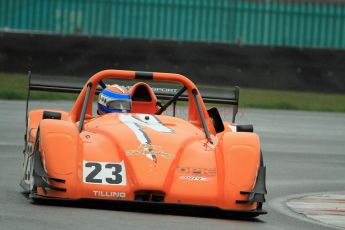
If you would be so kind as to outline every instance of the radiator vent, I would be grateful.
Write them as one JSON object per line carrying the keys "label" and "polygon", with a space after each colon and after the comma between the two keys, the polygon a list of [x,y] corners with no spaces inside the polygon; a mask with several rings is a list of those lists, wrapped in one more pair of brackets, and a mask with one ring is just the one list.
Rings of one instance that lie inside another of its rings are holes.
{"label": "radiator vent", "polygon": [[152,202],[164,202],[165,194],[164,192],[159,191],[141,190],[140,190],[135,192],[135,200],[139,201]]}

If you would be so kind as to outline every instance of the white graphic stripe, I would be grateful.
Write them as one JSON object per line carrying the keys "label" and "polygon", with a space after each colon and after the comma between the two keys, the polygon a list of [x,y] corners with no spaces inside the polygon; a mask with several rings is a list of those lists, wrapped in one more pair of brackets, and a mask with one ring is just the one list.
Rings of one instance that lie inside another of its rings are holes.
{"label": "white graphic stripe", "polygon": [[141,144],[149,144],[152,142],[151,141],[146,133],[143,129],[143,127],[147,127],[153,129],[154,131],[166,133],[173,133],[175,132],[171,129],[163,125],[158,119],[151,115],[142,114],[138,114],[136,119],[133,115],[125,114],[121,114],[119,117],[120,121],[127,125],[134,133]]}
{"label": "white graphic stripe", "polygon": [[142,144],[146,144],[150,143],[150,141],[143,131],[141,127],[138,123],[135,118],[134,118],[130,115],[120,115],[119,119],[125,124],[133,131],[137,138],[140,142]]}

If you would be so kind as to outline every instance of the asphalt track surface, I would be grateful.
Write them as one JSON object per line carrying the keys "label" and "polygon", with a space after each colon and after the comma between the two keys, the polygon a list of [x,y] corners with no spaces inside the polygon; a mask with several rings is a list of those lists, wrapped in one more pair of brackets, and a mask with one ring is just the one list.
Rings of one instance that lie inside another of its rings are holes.
{"label": "asphalt track surface", "polygon": [[[166,229],[214,229],[314,229],[331,229],[330,226],[322,225],[305,220],[301,215],[294,213],[287,208],[285,203],[291,196],[307,193],[313,193],[337,191],[345,191],[345,113],[330,113],[283,111],[249,109],[240,111],[238,122],[243,124],[252,123],[261,138],[267,172],[268,201],[264,207],[269,213],[251,220],[234,219],[220,215],[215,215],[211,212],[196,213],[188,210],[176,212],[166,211],[162,214],[156,210],[138,210],[134,207],[119,208],[113,207],[107,208],[105,204],[103,208],[72,206],[34,205],[22,193],[19,183],[21,172],[24,125],[25,103],[21,101],[0,101],[0,229],[60,229],[124,229]],[[72,104],[68,102],[31,102],[31,108],[63,108],[68,110]],[[230,120],[229,113],[225,113],[226,119]]]}

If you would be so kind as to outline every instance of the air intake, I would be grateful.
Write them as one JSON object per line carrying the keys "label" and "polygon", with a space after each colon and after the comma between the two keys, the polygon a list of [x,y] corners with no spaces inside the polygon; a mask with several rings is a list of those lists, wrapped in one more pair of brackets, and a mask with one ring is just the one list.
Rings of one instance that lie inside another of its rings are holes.
{"label": "air intake", "polygon": [[160,191],[154,191],[144,190],[140,190],[135,192],[135,200],[139,201],[152,202],[164,202],[165,193],[164,193]]}

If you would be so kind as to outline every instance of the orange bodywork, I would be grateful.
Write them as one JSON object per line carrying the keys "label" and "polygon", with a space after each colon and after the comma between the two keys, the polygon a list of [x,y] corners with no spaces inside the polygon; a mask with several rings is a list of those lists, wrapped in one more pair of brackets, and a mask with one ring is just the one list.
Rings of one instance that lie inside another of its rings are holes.
{"label": "orange bodywork", "polygon": [[[184,120],[180,118],[164,115],[153,115],[156,108],[156,102],[133,102],[133,114],[114,113],[97,116],[93,116],[92,105],[92,99],[98,84],[101,80],[108,78],[135,79],[135,71],[104,70],[91,77],[85,85],[70,112],[49,110],[62,113],[60,120],[50,119],[42,119],[43,110],[34,110],[29,113],[28,141],[34,145],[39,127],[39,151],[43,167],[49,177],[63,179],[64,183],[48,179],[50,185],[64,188],[64,191],[60,191],[38,187],[35,196],[40,197],[75,199],[87,198],[94,199],[125,200],[131,201],[146,199],[145,195],[157,196],[160,202],[178,204],[212,206],[227,210],[249,211],[258,209],[258,202],[242,203],[236,201],[248,200],[248,195],[242,191],[252,191],[255,185],[260,163],[260,144],[258,135],[254,133],[242,132],[233,132],[230,128],[231,123],[224,123],[225,128],[224,132],[216,133],[200,94],[198,95],[204,117],[212,138],[212,142],[206,138],[192,91],[197,89],[193,82],[181,75],[166,73],[153,73],[153,81],[179,82],[186,87],[189,97],[188,119]],[[82,131],[78,131],[79,121],[89,82],[92,83],[91,94]]]}

